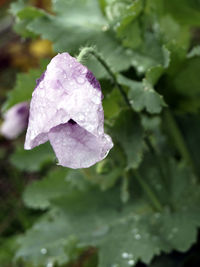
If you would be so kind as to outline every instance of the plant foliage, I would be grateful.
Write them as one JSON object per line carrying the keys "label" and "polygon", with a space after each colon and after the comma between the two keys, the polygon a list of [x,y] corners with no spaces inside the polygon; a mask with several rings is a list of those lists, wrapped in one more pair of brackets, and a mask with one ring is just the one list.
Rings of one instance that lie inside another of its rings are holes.
{"label": "plant foliage", "polygon": [[[52,13],[32,6],[23,0],[19,0],[11,4],[10,11],[15,17],[15,31],[23,37],[48,39],[52,42],[55,53],[67,51],[75,56],[79,53],[79,49],[86,46],[92,46],[106,63],[115,77],[114,81],[101,63],[90,54],[84,60],[84,64],[88,66],[100,80],[104,94],[105,128],[112,137],[115,146],[106,159],[90,168],[82,170],[70,170],[53,165],[54,158],[48,144],[29,152],[23,151],[23,144],[18,145],[10,161],[17,168],[24,171],[42,173],[43,177],[27,186],[22,200],[29,209],[44,211],[34,225],[18,238],[18,247],[16,251],[15,259],[34,266],[61,266],[77,261],[80,256],[94,248],[93,256],[97,254],[97,261],[89,260],[85,266],[112,267],[121,267],[134,266],[140,261],[150,266],[153,259],[162,253],[169,253],[173,251],[186,252],[197,240],[198,229],[200,225],[200,187],[199,152],[198,145],[200,126],[198,117],[200,109],[200,51],[199,46],[200,2],[193,0],[162,0],[60,0],[52,1]],[[4,110],[21,101],[30,100],[35,81],[40,76],[47,63],[43,62],[40,68],[18,75],[15,88],[11,91],[4,106]],[[167,261],[158,260],[158,266],[170,266]],[[122,88],[127,97],[125,100],[117,88]],[[49,163],[48,170],[44,172],[45,163]]]}

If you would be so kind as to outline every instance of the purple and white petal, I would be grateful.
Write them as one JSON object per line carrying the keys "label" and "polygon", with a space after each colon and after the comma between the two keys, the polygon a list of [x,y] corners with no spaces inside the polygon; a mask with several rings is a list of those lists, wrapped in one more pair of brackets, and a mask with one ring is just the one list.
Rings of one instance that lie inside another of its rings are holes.
{"label": "purple and white petal", "polygon": [[73,168],[81,168],[88,167],[103,159],[113,145],[111,138],[104,133],[104,115],[102,105],[102,99],[103,97],[99,83],[90,71],[67,53],[62,53],[54,57],[49,64],[46,71],[42,74],[41,78],[37,80],[37,84],[32,96],[30,111],[29,124],[26,137],[25,145],[25,149],[31,149],[49,140],[61,165]]}
{"label": "purple and white petal", "polygon": [[1,134],[8,139],[14,139],[17,137],[24,131],[28,124],[29,108],[29,102],[23,102],[15,105],[11,108],[3,115],[4,121],[1,126],[0,131]]}

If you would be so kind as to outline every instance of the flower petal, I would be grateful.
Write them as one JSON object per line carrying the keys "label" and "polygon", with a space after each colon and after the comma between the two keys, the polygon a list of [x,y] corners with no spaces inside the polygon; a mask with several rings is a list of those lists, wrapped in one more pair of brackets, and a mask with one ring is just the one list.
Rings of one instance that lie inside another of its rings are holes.
{"label": "flower petal", "polygon": [[98,137],[92,134],[81,127],[77,124],[65,123],[67,124],[62,124],[51,129],[49,133],[49,139],[52,146],[58,159],[60,165],[65,166],[76,169],[77,168],[86,168],[91,166],[97,162],[105,158],[108,152],[112,147],[112,143],[111,138],[107,135],[103,135]]}
{"label": "flower petal", "polygon": [[[29,124],[26,137],[25,145],[25,149],[31,149],[49,140],[49,138],[60,162],[61,162],[60,150],[64,153],[69,150],[67,148],[63,151],[60,146],[58,150],[54,141],[55,129],[58,136],[70,146],[65,133],[64,135],[63,125],[67,124],[70,121],[74,121],[77,125],[72,127],[77,138],[76,132],[90,137],[90,146],[95,139],[98,147],[97,150],[100,151],[100,147],[103,146],[104,139],[106,135],[104,135],[104,115],[102,105],[102,99],[103,97],[99,83],[90,71],[67,53],[62,53],[53,58],[47,67],[47,69],[37,81],[36,87],[33,93],[30,108]],[[77,163],[75,162],[73,166],[87,166],[91,164],[88,156],[88,159],[85,163]],[[101,157],[96,155],[100,152],[96,152],[93,162],[97,161],[96,159]],[[111,139],[109,139],[110,143],[109,147],[113,146]],[[82,149],[82,145],[78,145],[79,149]],[[67,157],[62,159],[68,162]],[[62,131],[56,131],[61,127]],[[77,148],[76,153],[80,152]],[[75,158],[79,159],[78,154]],[[72,136],[69,140],[73,140]]]}
{"label": "flower petal", "polygon": [[29,110],[29,103],[27,102],[23,102],[15,105],[6,112],[3,117],[4,117],[4,121],[1,126],[0,131],[2,135],[8,139],[14,139],[17,137],[24,131],[27,126],[28,122]]}

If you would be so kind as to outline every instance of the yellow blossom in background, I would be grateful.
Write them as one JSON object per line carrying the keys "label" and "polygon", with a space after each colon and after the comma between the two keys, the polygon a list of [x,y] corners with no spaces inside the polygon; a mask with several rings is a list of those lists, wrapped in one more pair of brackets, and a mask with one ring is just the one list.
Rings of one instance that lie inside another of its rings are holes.
{"label": "yellow blossom in background", "polygon": [[52,44],[49,40],[42,40],[38,39],[40,40],[36,40],[30,43],[29,50],[30,54],[34,56],[34,57],[41,58],[49,56],[51,56],[53,55]]}

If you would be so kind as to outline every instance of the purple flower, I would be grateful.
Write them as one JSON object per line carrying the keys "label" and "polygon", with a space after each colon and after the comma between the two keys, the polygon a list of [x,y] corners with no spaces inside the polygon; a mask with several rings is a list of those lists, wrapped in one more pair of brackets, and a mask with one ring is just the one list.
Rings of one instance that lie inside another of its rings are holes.
{"label": "purple flower", "polygon": [[9,139],[14,139],[18,136],[24,131],[28,124],[29,108],[29,103],[27,102],[23,102],[15,105],[11,108],[3,115],[4,121],[1,126],[0,131],[1,134],[5,137]]}
{"label": "purple flower", "polygon": [[62,53],[54,57],[49,64],[46,71],[42,74],[41,78],[37,80],[37,84],[32,96],[29,121],[25,144],[25,149],[31,149],[49,140],[54,150],[60,165],[72,168],[86,168],[105,158],[109,151],[113,146],[112,140],[108,135],[104,133],[104,115],[102,105],[102,99],[103,97],[99,83],[90,71],[67,53]]}

